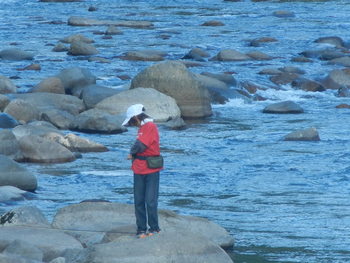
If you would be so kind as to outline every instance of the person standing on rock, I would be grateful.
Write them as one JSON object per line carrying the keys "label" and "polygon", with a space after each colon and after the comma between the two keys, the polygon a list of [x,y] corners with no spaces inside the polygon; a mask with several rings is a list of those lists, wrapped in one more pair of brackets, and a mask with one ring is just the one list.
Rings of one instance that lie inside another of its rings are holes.
{"label": "person standing on rock", "polygon": [[[122,125],[125,126],[134,126],[139,128],[137,138],[131,148],[127,159],[132,160],[132,164],[131,168],[134,174],[134,201],[137,231],[137,235],[140,239],[160,232],[158,221],[158,208],[159,180],[160,172],[163,168],[163,160],[160,154],[159,134],[157,126],[149,116],[145,112],[145,107],[141,104],[134,104],[127,109],[126,118]],[[149,229],[146,228],[148,224]]]}

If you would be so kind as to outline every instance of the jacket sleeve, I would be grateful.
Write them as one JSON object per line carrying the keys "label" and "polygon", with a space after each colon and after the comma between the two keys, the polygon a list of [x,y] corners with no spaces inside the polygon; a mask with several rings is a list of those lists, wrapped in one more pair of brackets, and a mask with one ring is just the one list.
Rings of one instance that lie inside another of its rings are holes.
{"label": "jacket sleeve", "polygon": [[132,147],[131,146],[130,153],[132,155],[136,155],[137,153],[141,153],[145,151],[147,148],[147,146],[140,141],[138,140],[137,139]]}

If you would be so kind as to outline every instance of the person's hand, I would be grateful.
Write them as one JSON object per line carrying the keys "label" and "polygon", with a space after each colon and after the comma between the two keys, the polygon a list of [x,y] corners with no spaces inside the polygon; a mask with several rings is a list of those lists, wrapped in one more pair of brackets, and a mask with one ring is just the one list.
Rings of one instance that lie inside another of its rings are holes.
{"label": "person's hand", "polygon": [[127,160],[131,160],[133,158],[131,154],[129,154],[128,153]]}

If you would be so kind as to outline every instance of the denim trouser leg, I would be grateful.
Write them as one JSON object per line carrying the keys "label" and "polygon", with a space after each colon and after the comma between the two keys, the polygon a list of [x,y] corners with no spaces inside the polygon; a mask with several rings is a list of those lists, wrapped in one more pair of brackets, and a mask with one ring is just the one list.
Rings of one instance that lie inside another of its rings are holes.
{"label": "denim trouser leg", "polygon": [[159,229],[158,222],[158,203],[159,181],[159,172],[148,174],[144,175],[134,174],[134,194],[135,212],[137,228],[138,232],[147,230],[147,216],[148,218],[148,222],[151,231]]}

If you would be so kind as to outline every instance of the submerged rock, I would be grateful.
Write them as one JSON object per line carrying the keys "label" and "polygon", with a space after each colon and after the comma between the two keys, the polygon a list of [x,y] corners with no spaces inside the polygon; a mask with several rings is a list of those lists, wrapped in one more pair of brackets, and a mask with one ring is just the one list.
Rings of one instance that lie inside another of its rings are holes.
{"label": "submerged rock", "polygon": [[264,108],[263,113],[268,113],[287,114],[294,114],[303,113],[304,111],[299,105],[294,102],[290,101],[285,101],[283,102],[275,103],[267,106]]}
{"label": "submerged rock", "polygon": [[289,134],[284,137],[284,141],[320,141],[320,138],[317,129],[312,127],[313,128],[302,129],[304,130],[298,130],[293,132]]}

